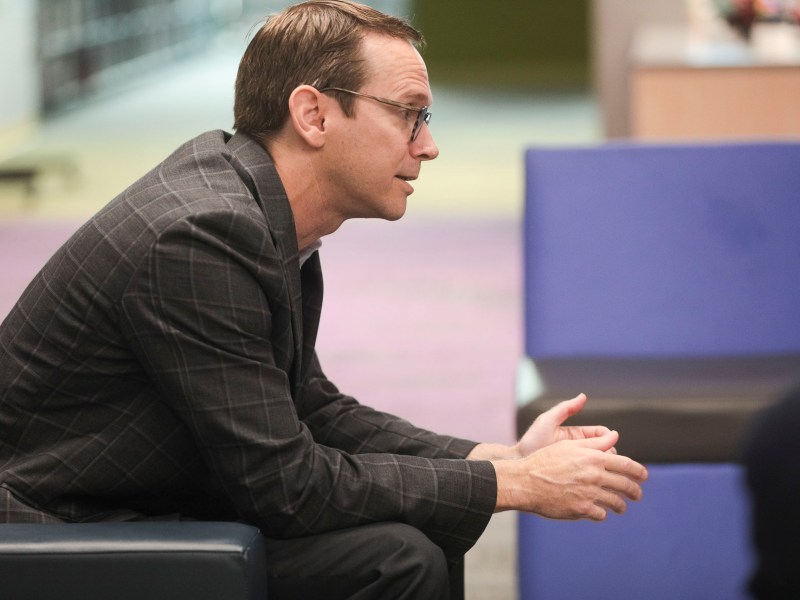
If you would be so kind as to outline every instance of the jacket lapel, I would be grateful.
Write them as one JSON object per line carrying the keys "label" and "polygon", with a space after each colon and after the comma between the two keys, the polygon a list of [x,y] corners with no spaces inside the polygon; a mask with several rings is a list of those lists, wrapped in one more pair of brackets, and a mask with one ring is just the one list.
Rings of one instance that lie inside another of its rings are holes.
{"label": "jacket lapel", "polygon": [[306,374],[310,362],[314,354],[317,335],[321,312],[323,293],[323,282],[319,256],[319,252],[314,252],[306,261],[302,267],[301,274],[304,337],[303,341],[302,374]]}

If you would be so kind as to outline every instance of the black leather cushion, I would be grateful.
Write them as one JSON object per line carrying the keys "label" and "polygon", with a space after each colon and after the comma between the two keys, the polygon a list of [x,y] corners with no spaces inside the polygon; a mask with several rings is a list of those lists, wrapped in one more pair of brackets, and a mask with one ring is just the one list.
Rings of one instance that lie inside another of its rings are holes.
{"label": "black leather cushion", "polygon": [[527,395],[524,391],[517,414],[517,429],[520,436],[536,416],[558,402],[584,392],[589,396],[589,401],[582,412],[566,423],[578,425],[599,424],[620,431],[618,451],[641,462],[729,462],[738,460],[743,439],[755,415],[781,397],[800,380],[800,355],[791,355],[709,358],[573,358],[541,359],[533,362],[534,380]]}
{"label": "black leather cushion", "polygon": [[183,522],[123,522],[119,523],[57,524],[0,524],[0,597],[7,600],[263,600],[266,596],[265,552],[263,540],[257,528],[235,523]]}

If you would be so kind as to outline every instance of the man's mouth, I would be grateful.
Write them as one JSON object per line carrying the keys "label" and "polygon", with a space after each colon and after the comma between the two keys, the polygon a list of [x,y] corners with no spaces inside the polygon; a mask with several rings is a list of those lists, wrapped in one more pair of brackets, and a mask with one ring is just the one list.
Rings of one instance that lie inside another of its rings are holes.
{"label": "man's mouth", "polygon": [[411,176],[397,175],[394,177],[402,181],[406,184],[406,193],[410,195],[410,194],[414,192],[414,188],[410,184],[409,182],[416,180],[417,176]]}

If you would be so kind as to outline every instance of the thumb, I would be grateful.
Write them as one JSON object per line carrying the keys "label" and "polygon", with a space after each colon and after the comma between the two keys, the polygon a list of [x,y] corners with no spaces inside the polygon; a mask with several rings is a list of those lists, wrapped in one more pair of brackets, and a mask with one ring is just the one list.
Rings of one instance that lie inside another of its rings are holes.
{"label": "thumb", "polygon": [[569,417],[573,416],[581,411],[587,400],[587,396],[582,393],[572,399],[563,401],[554,406],[550,411],[550,416],[557,425],[562,425]]}
{"label": "thumb", "polygon": [[606,452],[610,450],[615,446],[619,439],[619,433],[616,431],[610,431],[604,435],[580,440],[581,445],[585,447],[599,450],[603,452]]}

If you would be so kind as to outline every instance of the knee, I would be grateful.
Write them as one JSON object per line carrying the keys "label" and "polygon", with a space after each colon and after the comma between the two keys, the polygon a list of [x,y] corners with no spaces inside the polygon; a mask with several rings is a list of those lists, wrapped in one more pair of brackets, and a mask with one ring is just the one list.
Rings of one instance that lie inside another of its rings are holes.
{"label": "knee", "polygon": [[408,598],[449,598],[449,576],[448,565],[443,551],[418,529],[407,525],[391,523],[385,526],[381,536],[383,549],[386,553],[381,564],[381,577],[397,581],[402,580],[407,592],[418,590],[416,594],[409,594]]}

